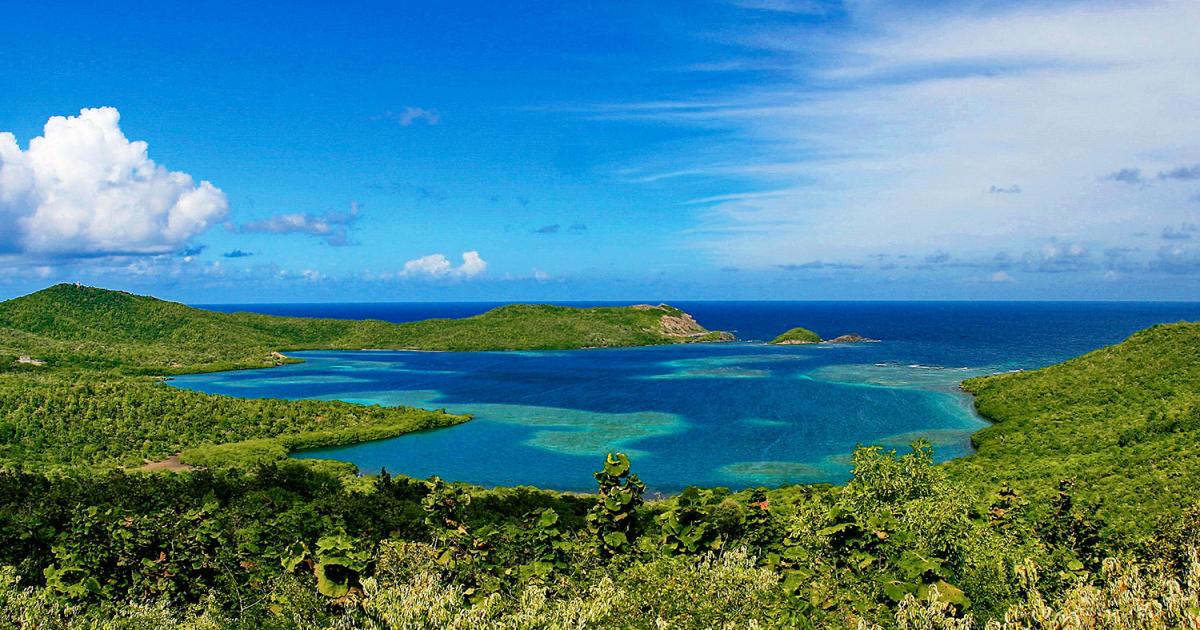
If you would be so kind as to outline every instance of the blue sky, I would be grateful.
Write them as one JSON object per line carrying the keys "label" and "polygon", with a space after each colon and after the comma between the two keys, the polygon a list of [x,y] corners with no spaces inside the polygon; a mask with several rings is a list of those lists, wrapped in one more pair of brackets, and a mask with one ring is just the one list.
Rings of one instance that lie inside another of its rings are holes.
{"label": "blue sky", "polygon": [[60,281],[77,281],[196,302],[417,300],[724,299],[1197,299],[1200,295],[1200,44],[1200,4],[1193,2],[887,3],[786,0],[699,0],[613,3],[191,3],[11,3],[0,47],[0,274],[0,298]]}

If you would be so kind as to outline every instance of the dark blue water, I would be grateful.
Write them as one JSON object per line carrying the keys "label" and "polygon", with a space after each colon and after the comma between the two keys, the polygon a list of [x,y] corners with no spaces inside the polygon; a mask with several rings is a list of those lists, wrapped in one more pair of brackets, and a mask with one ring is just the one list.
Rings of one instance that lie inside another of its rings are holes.
{"label": "dark blue water", "polygon": [[[297,454],[353,461],[366,471],[386,470],[419,477],[433,475],[487,485],[529,485],[568,490],[587,490],[604,454],[615,449],[629,453],[639,474],[656,491],[671,492],[690,484],[734,487],[846,479],[849,454],[858,443],[902,448],[918,436],[932,441],[939,460],[969,454],[969,435],[985,425],[956,384],[969,376],[1047,365],[1117,341],[1154,323],[1200,319],[1200,303],[898,303],[676,302],[709,328],[735,331],[742,340],[763,340],[799,324],[828,337],[853,332],[884,340],[880,343],[776,347],[750,342],[562,352],[444,353],[410,352],[297,352],[307,362],[272,369],[179,377],[175,385],[216,393],[257,397],[338,399],[369,404],[410,405],[474,414],[475,419],[460,426],[369,443]],[[381,319],[393,321],[474,315],[497,305],[477,303],[426,304],[228,305],[208,307],[286,315]]]}

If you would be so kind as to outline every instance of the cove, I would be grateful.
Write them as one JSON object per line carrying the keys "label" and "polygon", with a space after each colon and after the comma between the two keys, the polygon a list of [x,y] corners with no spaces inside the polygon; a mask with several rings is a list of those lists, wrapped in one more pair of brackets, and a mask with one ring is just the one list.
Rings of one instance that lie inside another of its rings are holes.
{"label": "cove", "polygon": [[886,343],[781,347],[745,343],[555,352],[448,353],[383,351],[294,353],[305,362],[271,369],[182,376],[172,384],[206,392],[253,397],[334,399],[364,404],[405,405],[472,414],[475,419],[462,425],[368,443],[296,453],[296,457],[353,461],[364,473],[382,470],[417,477],[435,476],[489,486],[529,485],[558,490],[591,490],[593,473],[609,450],[629,453],[637,472],[654,492],[675,492],[689,485],[741,487],[790,483],[839,482],[849,478],[851,450],[863,443],[903,449],[917,437],[932,441],[939,461],[970,453],[969,435],[986,425],[956,383],[986,370],[917,365],[894,361]]}

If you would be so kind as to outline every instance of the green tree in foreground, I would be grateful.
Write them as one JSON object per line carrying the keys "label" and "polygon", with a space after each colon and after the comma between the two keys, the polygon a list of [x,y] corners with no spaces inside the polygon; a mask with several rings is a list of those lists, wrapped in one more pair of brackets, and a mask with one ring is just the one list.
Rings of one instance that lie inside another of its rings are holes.
{"label": "green tree in foreground", "polygon": [[603,469],[594,475],[599,485],[597,502],[588,513],[588,528],[595,536],[601,556],[612,557],[629,551],[640,533],[637,510],[641,506],[645,486],[631,470],[629,457],[622,453],[610,454],[606,458]]}

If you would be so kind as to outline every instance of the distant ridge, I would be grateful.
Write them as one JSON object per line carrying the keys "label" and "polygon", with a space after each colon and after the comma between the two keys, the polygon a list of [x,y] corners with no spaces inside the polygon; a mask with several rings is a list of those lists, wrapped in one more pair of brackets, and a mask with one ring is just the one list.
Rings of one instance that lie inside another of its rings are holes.
{"label": "distant ridge", "polygon": [[118,368],[125,371],[163,373],[265,366],[287,360],[276,351],[308,349],[406,349],[458,351],[575,349],[579,348],[638,346],[732,339],[728,333],[710,332],[681,310],[666,305],[652,306],[584,308],[521,304],[499,307],[477,316],[460,319],[437,319],[397,324],[374,320],[347,320],[283,317],[249,313],[218,313],[132,293],[70,284],[59,284],[34,293],[0,303],[0,356],[31,356],[53,367],[70,365],[94,368]]}

